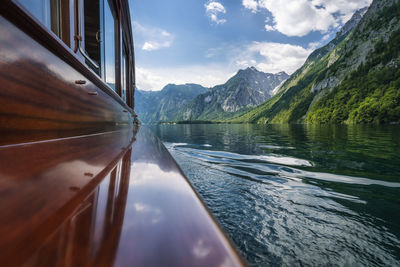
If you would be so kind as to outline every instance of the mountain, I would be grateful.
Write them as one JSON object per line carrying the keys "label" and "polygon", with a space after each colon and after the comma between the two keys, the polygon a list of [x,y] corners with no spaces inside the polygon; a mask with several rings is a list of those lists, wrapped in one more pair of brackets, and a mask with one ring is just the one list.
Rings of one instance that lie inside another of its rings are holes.
{"label": "mountain", "polygon": [[230,121],[233,122],[284,123],[394,123],[400,122],[400,4],[398,0],[374,0],[365,14],[365,9],[357,11],[330,43],[312,53],[301,68],[294,73],[281,87],[276,95],[266,102],[245,114]]}
{"label": "mountain", "polygon": [[137,113],[140,120],[145,123],[155,123],[161,121],[170,121],[174,119],[178,110],[195,97],[200,94],[207,92],[208,89],[200,85],[194,84],[187,84],[181,85],[169,84],[160,91],[147,91],[135,90],[135,110]]}
{"label": "mountain", "polygon": [[289,77],[284,71],[276,74],[265,73],[260,71],[253,67],[239,71],[223,85],[219,85],[212,88],[206,93],[198,95],[191,101],[184,106],[178,114],[175,119],[180,121],[195,120],[217,120],[229,118],[242,113],[264,102],[272,96],[276,87]]}

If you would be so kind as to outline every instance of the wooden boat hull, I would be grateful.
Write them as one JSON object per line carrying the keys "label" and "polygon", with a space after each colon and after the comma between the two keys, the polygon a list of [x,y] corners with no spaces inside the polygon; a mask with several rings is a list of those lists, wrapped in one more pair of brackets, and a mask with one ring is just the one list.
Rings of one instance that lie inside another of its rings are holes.
{"label": "wooden boat hull", "polygon": [[0,83],[1,87],[0,94],[0,145],[28,142],[115,130],[116,128],[129,127],[133,124],[133,117],[130,109],[123,101],[118,101],[118,97],[113,91],[98,86],[86,75],[71,66],[8,21],[4,17],[0,17]]}
{"label": "wooden boat hull", "polygon": [[[244,264],[231,244],[205,207],[176,163],[163,145],[148,129],[134,125],[134,111],[113,91],[71,53],[68,47],[56,39],[8,0],[0,5],[0,237],[0,266],[239,266]],[[21,17],[28,21],[21,22]]]}
{"label": "wooden boat hull", "polygon": [[164,146],[148,129],[141,127],[136,135],[131,129],[44,142],[4,147],[0,147],[0,237],[0,266],[18,266],[22,265],[39,266],[240,266],[242,263],[229,241],[212,218]]}

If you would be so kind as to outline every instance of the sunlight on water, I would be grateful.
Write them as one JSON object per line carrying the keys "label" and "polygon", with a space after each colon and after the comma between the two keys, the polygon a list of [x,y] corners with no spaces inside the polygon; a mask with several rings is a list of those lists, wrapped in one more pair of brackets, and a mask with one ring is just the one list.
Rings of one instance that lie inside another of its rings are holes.
{"label": "sunlight on water", "polygon": [[[295,158],[276,155],[243,155],[234,153],[219,151],[197,150],[199,149],[183,148],[186,146],[197,146],[185,143],[168,143],[164,143],[169,150],[172,151],[176,149],[176,147],[181,147],[180,151],[186,153],[189,157],[191,156],[204,159],[211,163],[221,163],[225,162],[237,167],[247,167],[250,169],[262,170],[269,173],[271,171],[270,167],[254,163],[243,163],[243,161],[252,161],[250,160],[262,161],[289,166],[306,166],[311,167],[312,165],[309,161]],[[354,177],[342,175],[337,175],[328,173],[314,172],[309,172],[292,168],[281,168],[277,166],[277,172],[281,176],[285,176],[289,179],[294,178],[304,178],[324,180],[332,182],[337,182],[354,184],[369,185],[375,184],[390,187],[400,187],[400,183],[381,181],[358,177]]]}
{"label": "sunlight on water", "polygon": [[366,127],[312,127],[303,125],[291,126],[227,125],[163,125],[154,129],[181,167],[214,215],[251,265],[292,266],[312,265],[365,266],[397,266],[400,259],[400,215],[400,172],[400,128],[396,126],[375,129]]}

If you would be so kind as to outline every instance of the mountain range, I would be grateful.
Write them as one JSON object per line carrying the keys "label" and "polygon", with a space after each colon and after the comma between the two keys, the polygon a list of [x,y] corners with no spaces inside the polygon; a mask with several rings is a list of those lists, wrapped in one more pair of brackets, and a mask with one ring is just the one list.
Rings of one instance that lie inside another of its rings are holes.
{"label": "mountain range", "polygon": [[174,120],[178,111],[190,101],[198,95],[206,92],[209,90],[201,85],[193,84],[187,84],[181,85],[169,84],[160,91],[147,91],[135,90],[135,110],[138,115],[140,120],[145,123],[156,123],[162,121],[169,121]]}
{"label": "mountain range", "polygon": [[249,110],[250,109],[259,105],[271,97],[275,88],[279,86],[284,81],[290,76],[283,72],[275,74],[260,72],[255,67],[251,67],[239,71],[223,85],[215,86],[205,93],[197,96],[180,110],[175,119],[179,121],[208,120],[218,120],[225,119],[236,116]]}
{"label": "mountain range", "polygon": [[312,53],[301,68],[294,73],[282,86],[276,95],[261,105],[241,116],[230,120],[230,122],[275,123],[400,123],[400,4],[398,0],[374,0],[368,9],[359,10],[330,43]]}
{"label": "mountain range", "polygon": [[238,123],[392,123],[400,123],[400,0],[374,0],[370,6],[357,11],[329,43],[311,53],[304,64],[290,76],[283,72],[275,74],[264,73],[252,67],[239,71],[224,84],[209,89],[196,84],[179,85],[168,85],[160,92],[136,91],[136,111],[143,122],[152,123],[163,121],[208,121]]}
{"label": "mountain range", "polygon": [[245,112],[259,105],[268,99],[274,94],[274,90],[286,80],[289,76],[284,71],[276,74],[264,73],[253,67],[250,67],[239,71],[224,84],[216,86],[212,88],[205,88],[199,85],[194,84],[178,85],[169,84],[160,91],[146,91],[136,90],[135,97],[136,106],[135,109],[138,114],[141,121],[145,123],[155,123],[165,121],[182,121],[205,120],[218,120],[232,118]]}

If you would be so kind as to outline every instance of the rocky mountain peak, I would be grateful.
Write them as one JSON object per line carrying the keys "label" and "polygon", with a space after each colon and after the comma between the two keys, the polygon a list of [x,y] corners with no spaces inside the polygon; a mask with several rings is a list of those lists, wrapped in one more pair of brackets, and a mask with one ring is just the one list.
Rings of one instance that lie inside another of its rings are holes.
{"label": "rocky mountain peak", "polygon": [[340,37],[345,35],[353,29],[361,20],[367,11],[368,9],[368,7],[364,7],[364,8],[357,10],[353,15],[350,20],[346,22],[344,26],[337,32],[335,38],[340,38]]}
{"label": "rocky mountain peak", "polygon": [[361,123],[400,123],[399,96],[399,86],[394,86],[400,84],[399,72],[400,52],[400,0],[374,0],[369,8],[364,8],[356,12],[351,19],[347,22],[330,43],[314,51],[301,68],[296,71],[282,86],[278,95],[273,100],[267,102],[232,121],[237,122],[280,123],[316,123],[320,124],[341,123],[346,124]]}
{"label": "rocky mountain peak", "polygon": [[343,41],[346,37],[359,23],[365,14],[368,10],[368,7],[363,7],[365,8],[360,9],[355,12],[350,20],[346,22],[344,26],[337,32],[335,38],[329,42],[329,43],[324,46],[313,51],[307,59],[307,62],[320,59],[321,58],[325,55],[333,50],[339,43]]}
{"label": "rocky mountain peak", "polygon": [[260,72],[253,66],[249,67],[248,67],[244,69],[241,69],[236,73],[240,75],[241,74],[247,75],[253,73],[255,73]]}
{"label": "rocky mountain peak", "polygon": [[290,76],[284,71],[282,71],[275,74],[275,75],[279,76],[283,76],[287,78],[286,79]]}
{"label": "rocky mountain peak", "polygon": [[289,76],[286,72],[282,71],[274,74],[272,73],[266,73],[258,70],[256,67],[252,66],[250,67],[245,68],[247,69],[242,69],[237,72],[237,76],[238,74],[245,75],[257,75],[259,74],[269,76],[282,76],[287,77],[283,79],[287,79]]}

